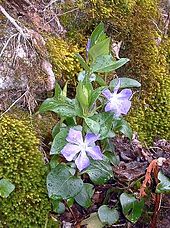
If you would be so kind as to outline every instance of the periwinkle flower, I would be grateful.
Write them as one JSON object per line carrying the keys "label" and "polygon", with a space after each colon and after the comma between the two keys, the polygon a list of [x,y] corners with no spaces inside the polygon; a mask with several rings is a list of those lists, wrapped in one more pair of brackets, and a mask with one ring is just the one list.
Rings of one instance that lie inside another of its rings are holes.
{"label": "periwinkle flower", "polygon": [[127,114],[131,106],[131,102],[130,99],[132,95],[132,93],[131,89],[124,89],[120,92],[118,94],[118,92],[120,85],[120,81],[119,79],[118,83],[114,89],[112,93],[111,93],[109,89],[105,89],[102,93],[107,99],[108,100],[106,105],[105,107],[105,111],[108,112],[114,112],[116,117],[118,117],[122,114]]}
{"label": "periwinkle flower", "polygon": [[92,159],[97,160],[101,160],[103,159],[103,155],[100,149],[100,147],[95,145],[95,141],[97,141],[99,137],[96,135],[92,133],[87,133],[85,137],[85,139],[83,142],[82,132],[71,128],[69,131],[67,138],[66,136],[66,141],[68,142],[61,151],[61,154],[65,157],[67,161],[70,161],[75,160],[75,163],[80,172],[81,171],[90,165],[90,161],[88,157],[89,155]]}
{"label": "periwinkle flower", "polygon": [[88,59],[88,53],[91,47],[91,40],[89,38],[86,46],[86,59]]}

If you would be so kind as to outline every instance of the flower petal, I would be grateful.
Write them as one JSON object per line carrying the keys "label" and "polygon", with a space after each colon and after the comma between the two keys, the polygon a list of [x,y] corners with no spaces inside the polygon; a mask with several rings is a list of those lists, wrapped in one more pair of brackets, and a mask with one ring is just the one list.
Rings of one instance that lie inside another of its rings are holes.
{"label": "flower petal", "polygon": [[85,142],[87,145],[88,146],[92,144],[99,139],[99,136],[92,133],[87,133],[85,137]]}
{"label": "flower petal", "polygon": [[113,92],[117,94],[118,91],[120,87],[121,82],[119,78],[117,84],[115,87],[113,91]]}
{"label": "flower petal", "polygon": [[95,160],[102,160],[103,159],[103,155],[101,151],[99,146],[95,146],[93,147],[87,147],[86,151],[88,155],[94,159]]}
{"label": "flower petal", "polygon": [[68,136],[67,135],[66,140],[70,143],[72,143],[78,145],[81,143],[83,143],[82,132],[80,131],[75,130],[71,128],[69,131]]}
{"label": "flower petal", "polygon": [[74,145],[69,143],[68,144],[67,143],[61,151],[61,154],[65,157],[67,161],[72,161],[75,156],[79,151],[80,153],[80,147],[78,145]]}
{"label": "flower petal", "polygon": [[112,94],[109,89],[105,89],[102,93],[107,99],[110,99],[112,96]]}
{"label": "flower petal", "polygon": [[127,100],[120,100],[119,104],[118,105],[117,112],[123,114],[127,114],[131,106],[131,101]]}
{"label": "flower petal", "polygon": [[108,102],[106,106],[105,107],[105,112],[112,111],[113,111],[113,110],[115,106],[112,102]]}
{"label": "flower petal", "polygon": [[88,167],[90,163],[89,159],[86,154],[85,151],[84,151],[80,152],[80,153],[76,159],[75,162],[76,165],[79,170],[80,171],[81,171],[87,167]]}
{"label": "flower petal", "polygon": [[130,99],[132,95],[132,90],[130,89],[123,89],[119,94],[118,92],[117,97],[123,99]]}

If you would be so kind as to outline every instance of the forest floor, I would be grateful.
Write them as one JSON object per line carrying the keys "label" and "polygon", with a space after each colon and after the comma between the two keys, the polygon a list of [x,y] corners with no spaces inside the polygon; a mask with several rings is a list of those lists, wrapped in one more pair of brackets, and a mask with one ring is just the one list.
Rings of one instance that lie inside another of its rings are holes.
{"label": "forest floor", "polygon": [[[82,208],[78,204],[74,203],[70,210],[66,210],[59,218],[62,223],[65,224],[63,227],[72,228],[70,227],[83,228],[95,228],[87,225],[83,225],[82,221],[86,219],[100,207],[106,199],[106,196],[108,189],[114,186],[115,191],[113,190],[110,194],[107,200],[108,205],[111,207],[117,204],[119,195],[122,190],[134,191],[134,188],[137,194],[139,189],[135,189],[134,184],[138,179],[143,180],[146,172],[146,169],[151,161],[160,157],[167,158],[160,169],[166,176],[170,177],[170,143],[165,140],[160,140],[156,141],[152,147],[142,147],[139,141],[135,139],[130,143],[127,139],[119,137],[114,140],[115,152],[116,156],[120,158],[120,162],[118,166],[112,166],[115,174],[114,178],[115,182],[108,183],[104,185],[95,186],[95,192],[93,196],[93,204],[90,208],[86,209]],[[154,180],[148,188],[147,195],[145,202],[145,209],[142,216],[137,223],[133,224],[128,221],[120,211],[120,216],[119,223],[108,227],[146,228],[149,227],[155,228],[151,224],[152,218],[154,214],[155,202],[155,185]],[[156,220],[157,228],[170,228],[170,195],[165,195],[163,194],[160,202],[160,210],[157,211],[158,213]],[[89,182],[88,177],[84,177],[84,180]]]}

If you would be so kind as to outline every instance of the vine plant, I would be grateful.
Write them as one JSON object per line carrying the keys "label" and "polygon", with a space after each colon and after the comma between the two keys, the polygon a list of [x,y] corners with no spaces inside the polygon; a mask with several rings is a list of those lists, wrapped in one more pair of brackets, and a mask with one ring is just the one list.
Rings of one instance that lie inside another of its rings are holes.
{"label": "vine plant", "polygon": [[[67,98],[67,83],[62,90],[58,83],[56,84],[54,97],[46,99],[40,106],[39,112],[43,113],[50,110],[59,116],[59,120],[52,131],[53,140],[50,152],[51,157],[50,166],[50,171],[47,177],[47,184],[48,194],[51,200],[54,212],[61,214],[75,202],[86,209],[92,205],[92,197],[94,193],[94,187],[97,185],[103,185],[107,183],[114,183],[114,174],[111,166],[119,163],[118,159],[115,155],[112,140],[119,131],[131,140],[132,136],[132,131],[128,123],[123,116],[127,114],[131,106],[132,92],[129,88],[136,87],[140,87],[140,83],[133,79],[127,78],[114,78],[108,85],[102,76],[121,67],[130,60],[126,58],[121,58],[116,61],[112,55],[110,49],[110,39],[105,33],[104,28],[104,24],[100,23],[93,32],[87,43],[86,50],[86,60],[79,54],[76,55],[83,69],[78,75],[78,83],[76,89],[76,94],[74,99]],[[120,196],[120,201],[125,217],[132,222],[135,223],[141,215],[144,205],[144,200],[137,200],[133,194],[123,192]],[[102,223],[111,225],[115,223],[119,220],[119,215],[117,206],[110,208],[107,204],[107,200],[105,200],[103,205],[101,205],[96,213]]]}

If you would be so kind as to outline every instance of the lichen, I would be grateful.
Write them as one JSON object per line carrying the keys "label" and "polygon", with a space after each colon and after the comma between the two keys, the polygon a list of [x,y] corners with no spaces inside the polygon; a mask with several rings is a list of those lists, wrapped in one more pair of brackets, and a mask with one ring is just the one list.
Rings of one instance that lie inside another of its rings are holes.
{"label": "lichen", "polygon": [[26,228],[31,227],[43,227],[44,225],[50,209],[46,189],[45,183],[46,169],[41,153],[38,148],[39,142],[35,135],[34,130],[30,127],[28,122],[18,120],[7,116],[0,119],[0,142],[1,140],[0,149],[0,178],[6,178],[10,180],[15,186],[15,191],[6,199],[0,199],[0,219],[2,227],[21,227]]}

